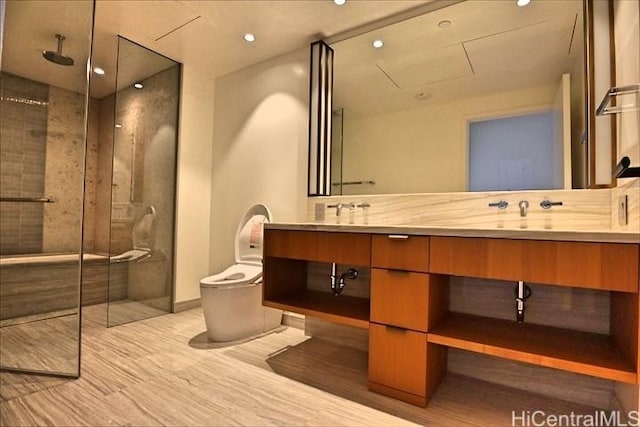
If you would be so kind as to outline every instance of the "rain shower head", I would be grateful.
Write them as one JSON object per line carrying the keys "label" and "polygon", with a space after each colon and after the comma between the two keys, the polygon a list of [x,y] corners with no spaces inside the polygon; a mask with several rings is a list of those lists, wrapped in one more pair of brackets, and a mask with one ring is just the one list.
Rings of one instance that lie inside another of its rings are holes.
{"label": "rain shower head", "polygon": [[58,39],[57,51],[43,51],[43,57],[48,60],[56,64],[66,66],[70,66],[74,65],[74,60],[70,57],[62,55],[62,44],[64,39],[65,41],[65,36],[60,34],[56,34],[56,38]]}

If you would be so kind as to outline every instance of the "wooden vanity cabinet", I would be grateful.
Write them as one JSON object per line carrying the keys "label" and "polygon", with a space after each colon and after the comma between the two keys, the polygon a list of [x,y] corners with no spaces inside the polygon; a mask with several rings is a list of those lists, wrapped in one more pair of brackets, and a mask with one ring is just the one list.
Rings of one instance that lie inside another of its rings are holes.
{"label": "wooden vanity cabinet", "polygon": [[448,289],[441,277],[429,275],[429,238],[424,236],[390,235],[374,235],[372,239],[371,320],[369,331],[369,389],[416,405],[425,406],[446,370],[446,348],[427,343],[427,333],[432,325],[438,321],[444,312]]}
{"label": "wooden vanity cabinet", "polygon": [[395,234],[390,235],[373,235],[371,242],[371,266],[377,268],[383,268],[404,271],[422,272],[426,273],[429,272],[429,237],[425,236],[412,236],[404,234]]}
{"label": "wooden vanity cabinet", "polygon": [[446,373],[447,365],[447,347],[427,342],[426,333],[370,322],[369,334],[368,383],[369,390],[395,398],[419,406],[425,406],[435,391]]}
{"label": "wooden vanity cabinet", "polygon": [[[606,243],[474,237],[388,235],[353,232],[297,231],[266,228],[265,232],[263,304],[369,330],[368,389],[424,407],[436,389],[447,369],[447,351],[450,347],[627,383],[638,383],[640,368],[640,315],[639,280],[640,246],[636,243]],[[494,318],[490,312],[477,316],[449,311],[449,280],[451,276],[517,281],[583,288],[610,293],[610,330],[608,334],[598,334]],[[307,286],[309,262],[332,263],[365,267],[371,270],[370,298],[359,298],[311,290]]]}
{"label": "wooden vanity cabinet", "polygon": [[371,242],[371,235],[366,233],[326,232],[286,230],[276,230],[266,229],[263,256],[312,261],[366,266],[370,266]]}
{"label": "wooden vanity cabinet", "polygon": [[447,313],[442,320],[429,331],[428,342],[455,348],[627,383],[637,383],[639,370],[638,333],[639,306],[638,301],[639,263],[640,257],[638,244],[453,237],[432,237],[430,251],[430,271],[442,274],[457,276],[527,282],[590,289],[611,294],[610,329],[609,334],[599,334],[492,318],[490,312],[485,316],[472,316],[460,313]]}
{"label": "wooden vanity cabinet", "polygon": [[430,246],[430,269],[431,273],[502,280],[520,280],[539,283],[626,292],[638,292],[639,245],[634,244],[532,240],[484,238],[444,237],[431,237]]}
{"label": "wooden vanity cabinet", "polygon": [[371,235],[366,233],[325,232],[264,229],[263,267],[264,271],[263,300],[264,306],[300,313],[333,322],[364,329],[369,328],[370,299],[345,295],[335,296],[329,291],[321,291],[308,289],[308,262],[327,263],[327,287],[329,283],[330,264],[334,262],[348,266],[370,268]]}

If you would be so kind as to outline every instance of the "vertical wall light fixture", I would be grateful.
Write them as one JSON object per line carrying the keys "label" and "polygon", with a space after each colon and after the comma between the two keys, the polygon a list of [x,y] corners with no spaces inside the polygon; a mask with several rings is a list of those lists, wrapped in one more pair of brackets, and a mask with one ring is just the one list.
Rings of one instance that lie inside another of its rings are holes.
{"label": "vertical wall light fixture", "polygon": [[333,79],[333,58],[334,52],[324,41],[316,41],[310,45],[310,66],[309,129],[309,155],[308,196],[315,196],[330,195],[331,185],[330,163],[331,159],[331,122]]}

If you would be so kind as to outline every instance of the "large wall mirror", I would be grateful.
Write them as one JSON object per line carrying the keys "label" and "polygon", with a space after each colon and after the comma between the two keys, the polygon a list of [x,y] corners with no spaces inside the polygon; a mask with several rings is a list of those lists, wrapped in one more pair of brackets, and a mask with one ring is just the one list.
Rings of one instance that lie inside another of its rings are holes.
{"label": "large wall mirror", "polygon": [[588,80],[586,62],[585,5],[582,0],[533,1],[523,8],[514,1],[473,1],[459,2],[331,44],[334,54],[331,174],[331,194],[371,194],[581,188],[586,185],[588,119],[586,105]]}

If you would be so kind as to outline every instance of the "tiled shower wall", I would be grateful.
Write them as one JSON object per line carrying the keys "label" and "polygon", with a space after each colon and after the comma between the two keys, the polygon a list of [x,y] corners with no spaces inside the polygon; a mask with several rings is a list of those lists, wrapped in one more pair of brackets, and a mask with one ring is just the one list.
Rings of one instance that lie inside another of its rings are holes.
{"label": "tiled shower wall", "polygon": [[[161,250],[170,260],[172,256],[173,244],[174,179],[177,105],[175,101],[179,96],[179,85],[175,85],[179,77],[179,67],[172,67],[144,80],[144,90],[138,90],[131,87],[123,89],[117,93],[117,104],[114,94],[99,101],[99,145],[97,149],[97,194],[95,216],[95,237],[97,251],[104,253],[110,250],[113,256],[133,248],[132,233],[134,224],[142,215],[148,206],[153,206],[158,211],[155,237],[156,249]],[[111,248],[104,246],[110,233]],[[120,126],[114,129],[115,122]],[[116,144],[114,150],[114,131]]]}
{"label": "tiled shower wall", "polygon": [[[49,99],[49,86],[6,73],[0,73],[0,84],[2,88],[0,132],[0,157],[2,161],[0,170],[1,197],[40,197],[44,196],[47,134],[47,123]],[[0,255],[35,253],[42,251],[43,203],[23,203],[7,202],[0,204]]]}
{"label": "tiled shower wall", "polygon": [[[93,230],[92,202],[95,198],[95,168],[87,168],[86,175],[84,170],[85,140],[84,116],[85,102],[85,95],[51,86],[49,99],[50,103],[48,121],[47,144],[47,158],[45,176],[45,192],[56,202],[45,205],[43,231],[43,253],[76,253],[80,247],[83,199],[82,194],[83,182],[87,183],[86,190],[87,208],[85,220],[85,229]],[[87,136],[87,165],[91,164],[90,160],[96,156],[95,128],[96,120],[89,118],[91,127]],[[90,252],[93,248],[88,244],[84,252]],[[92,242],[89,233],[86,238]]]}
{"label": "tiled shower wall", "polygon": [[64,253],[77,252],[80,247],[83,176],[86,180],[85,197],[85,251],[92,251],[95,245],[94,233],[98,144],[97,131],[99,103],[93,99],[90,104],[89,127],[87,138],[87,167],[84,173],[84,95],[1,72],[0,79],[2,86],[2,119],[0,125],[0,150],[2,162],[0,169],[2,197],[50,197],[55,203],[17,203],[9,202],[0,204],[0,223],[2,235],[0,242],[0,255],[39,253]]}

